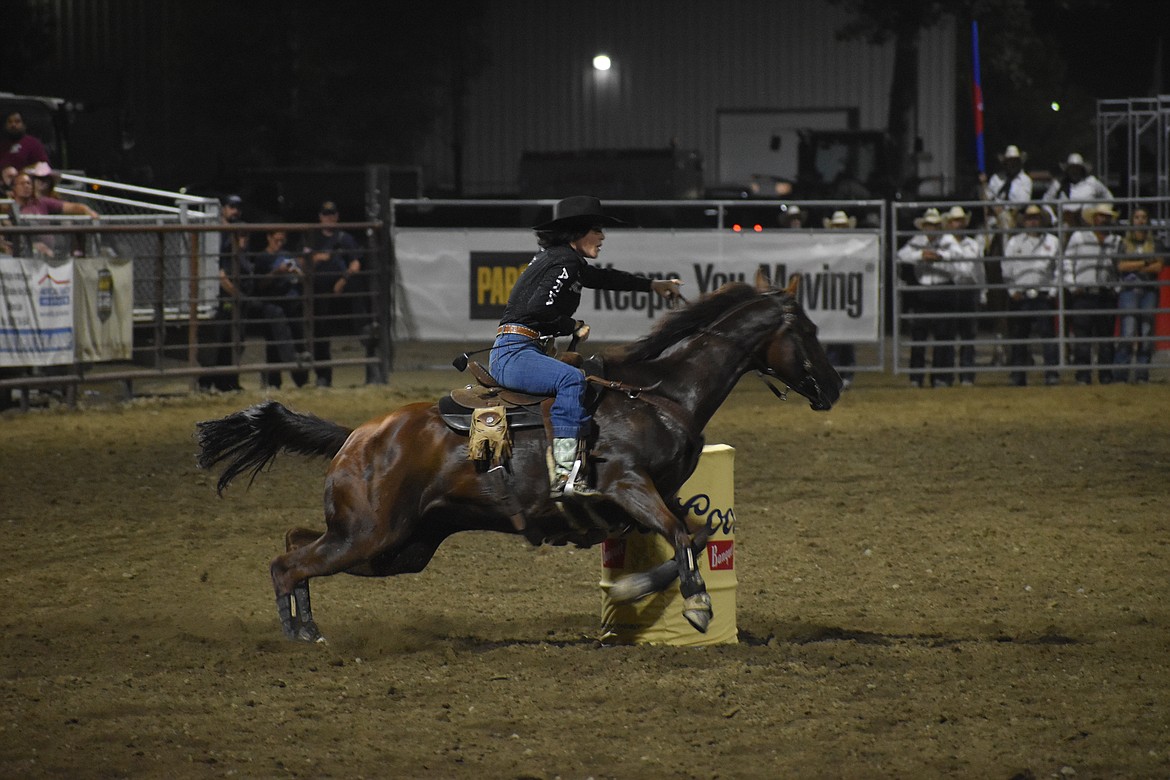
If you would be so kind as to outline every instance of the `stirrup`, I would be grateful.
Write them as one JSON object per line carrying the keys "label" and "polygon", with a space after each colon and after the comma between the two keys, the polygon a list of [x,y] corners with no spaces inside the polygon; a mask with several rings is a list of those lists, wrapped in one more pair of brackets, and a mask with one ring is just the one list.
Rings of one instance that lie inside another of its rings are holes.
{"label": "stirrup", "polygon": [[601,493],[588,485],[580,473],[582,462],[577,460],[568,474],[557,474],[550,491],[550,497],[554,499],[563,499],[588,501],[603,497]]}

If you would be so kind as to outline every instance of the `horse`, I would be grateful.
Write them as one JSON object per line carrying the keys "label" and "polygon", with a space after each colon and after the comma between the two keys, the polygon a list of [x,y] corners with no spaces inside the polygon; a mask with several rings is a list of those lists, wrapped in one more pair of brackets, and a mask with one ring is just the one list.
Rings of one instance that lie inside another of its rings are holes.
{"label": "horse", "polygon": [[341,573],[381,577],[423,571],[444,539],[460,531],[483,530],[523,536],[532,544],[594,546],[606,538],[651,531],[668,540],[676,555],[649,572],[627,575],[610,592],[615,602],[631,602],[665,589],[678,577],[684,616],[696,630],[706,632],[712,615],[711,602],[695,559],[706,543],[704,531],[691,535],[676,493],[696,468],[703,446],[702,431],[743,375],[754,370],[782,401],[791,390],[806,398],[814,411],[828,411],[838,399],[843,385],[817,338],[817,329],[796,298],[798,277],[779,290],[760,272],[754,283],[733,282],[663,316],[646,337],[604,352],[607,386],[600,391],[593,410],[595,436],[588,453],[600,499],[583,507],[550,498],[546,431],[539,427],[513,431],[507,501],[485,483],[485,473],[468,456],[468,437],[447,427],[435,403],[412,403],[352,429],[268,401],[220,419],[197,423],[200,468],[226,463],[216,486],[220,497],[235,477],[250,471],[249,486],[280,452],[332,458],[324,482],[325,531],[292,527],[285,536],[285,552],[272,559],[270,571],[283,634],[294,641],[325,641],[311,611],[309,579]]}

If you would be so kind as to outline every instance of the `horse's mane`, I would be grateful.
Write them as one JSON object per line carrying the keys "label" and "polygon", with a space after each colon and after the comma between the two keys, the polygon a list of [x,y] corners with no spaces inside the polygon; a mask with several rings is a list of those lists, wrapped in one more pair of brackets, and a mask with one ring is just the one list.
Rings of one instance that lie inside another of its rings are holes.
{"label": "horse's mane", "polygon": [[650,360],[660,355],[663,351],[718,319],[722,315],[738,305],[761,295],[752,285],[740,282],[730,282],[681,309],[669,313],[663,317],[647,335],[631,343],[616,347],[606,352],[605,357],[609,363],[629,363]]}

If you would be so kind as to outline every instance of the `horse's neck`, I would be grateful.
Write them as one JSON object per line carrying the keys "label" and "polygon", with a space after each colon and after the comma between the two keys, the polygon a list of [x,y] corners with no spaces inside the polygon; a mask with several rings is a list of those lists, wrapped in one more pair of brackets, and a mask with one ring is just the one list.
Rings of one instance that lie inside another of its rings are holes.
{"label": "horse's neck", "polygon": [[704,331],[691,337],[662,359],[664,381],[660,391],[691,412],[697,426],[702,430],[751,366],[754,353],[759,347],[759,337],[753,338],[749,335],[723,334]]}

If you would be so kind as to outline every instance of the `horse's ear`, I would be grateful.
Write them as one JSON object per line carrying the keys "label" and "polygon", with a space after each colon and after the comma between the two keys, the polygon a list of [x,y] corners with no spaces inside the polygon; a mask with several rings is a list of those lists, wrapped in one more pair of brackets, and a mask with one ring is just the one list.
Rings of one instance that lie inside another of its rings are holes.
{"label": "horse's ear", "polygon": [[800,278],[801,278],[799,274],[792,274],[784,291],[786,294],[795,296],[799,287]]}
{"label": "horse's ear", "polygon": [[756,273],[754,283],[758,292],[769,292],[772,288],[770,279],[762,267],[758,267]]}

